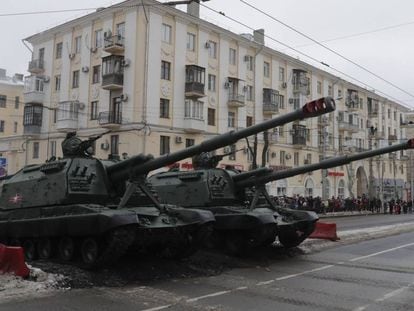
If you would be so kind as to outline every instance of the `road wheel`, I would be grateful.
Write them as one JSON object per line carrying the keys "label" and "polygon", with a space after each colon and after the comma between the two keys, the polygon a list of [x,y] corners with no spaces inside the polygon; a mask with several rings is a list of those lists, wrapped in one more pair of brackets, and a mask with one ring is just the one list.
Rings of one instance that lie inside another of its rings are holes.
{"label": "road wheel", "polygon": [[40,259],[48,259],[52,257],[53,247],[52,242],[50,238],[43,238],[39,240],[37,244],[37,249],[38,255]]}
{"label": "road wheel", "polygon": [[23,246],[25,258],[28,261],[32,261],[37,259],[37,253],[35,241],[31,239],[30,239],[23,241]]}
{"label": "road wheel", "polygon": [[59,256],[61,260],[66,261],[70,261],[73,259],[75,251],[75,244],[72,238],[68,237],[64,237],[60,239],[58,247],[59,252]]}
{"label": "road wheel", "polygon": [[89,237],[90,238],[86,238],[82,241],[81,248],[81,255],[83,263],[87,268],[92,268],[96,263],[98,259],[99,255],[99,246],[97,241],[95,238]]}

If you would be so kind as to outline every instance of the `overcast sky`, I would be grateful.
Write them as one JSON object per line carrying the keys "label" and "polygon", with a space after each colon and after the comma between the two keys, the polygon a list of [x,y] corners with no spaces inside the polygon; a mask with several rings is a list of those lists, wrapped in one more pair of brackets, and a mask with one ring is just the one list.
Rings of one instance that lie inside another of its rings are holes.
{"label": "overcast sky", "polygon": [[[211,0],[203,5],[226,14],[226,18],[202,6],[200,17],[237,33],[251,32],[251,30],[229,19],[234,19],[252,28],[265,28],[266,45],[282,51],[290,55],[352,81],[352,79],[321,65],[301,54],[274,41],[279,41],[302,52],[307,55],[363,82],[368,89],[374,89],[380,94],[414,108],[414,14],[414,0],[349,0],[345,1],[333,0],[291,0],[287,1],[273,0]],[[104,0],[79,0],[63,1],[41,0],[31,1],[1,0],[0,17],[0,32],[2,42],[0,52],[0,68],[6,68],[9,76],[17,72],[27,74],[27,66],[31,56],[29,51],[22,43],[22,39],[46,29],[91,12],[84,11],[28,15],[4,16],[4,14],[13,13],[92,8],[107,6],[121,2]],[[375,77],[348,61],[316,44],[250,7],[242,2],[246,2],[323,44],[339,54],[380,77]],[[389,81],[397,87],[392,86],[379,78]]]}

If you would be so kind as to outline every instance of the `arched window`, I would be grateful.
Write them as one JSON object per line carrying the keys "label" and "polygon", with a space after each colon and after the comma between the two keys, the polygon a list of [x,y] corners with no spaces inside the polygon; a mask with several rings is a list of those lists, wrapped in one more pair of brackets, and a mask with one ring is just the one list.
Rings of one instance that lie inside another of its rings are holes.
{"label": "arched window", "polygon": [[325,178],[324,184],[326,196],[326,198],[330,198],[331,197],[330,190],[330,182],[328,178]]}
{"label": "arched window", "polygon": [[305,183],[305,195],[306,197],[311,196],[313,196],[314,183],[312,179],[310,178],[308,178]]}
{"label": "arched window", "polygon": [[338,197],[342,199],[346,198],[345,197],[345,184],[344,180],[340,180],[338,186]]}

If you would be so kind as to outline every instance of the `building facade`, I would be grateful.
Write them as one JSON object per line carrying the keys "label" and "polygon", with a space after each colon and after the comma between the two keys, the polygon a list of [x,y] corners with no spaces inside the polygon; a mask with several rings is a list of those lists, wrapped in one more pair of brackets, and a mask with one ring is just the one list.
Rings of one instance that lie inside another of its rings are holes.
{"label": "building facade", "polygon": [[[150,153],[156,156],[176,151],[200,142],[212,136],[248,126],[297,109],[309,101],[324,96],[330,96],[336,99],[337,110],[329,115],[284,125],[269,132],[269,147],[264,164],[277,170],[314,163],[324,158],[342,155],[384,146],[405,139],[405,129],[400,127],[406,108],[377,94],[296,59],[265,46],[263,29],[250,34],[236,34],[200,19],[197,15],[197,4],[192,2],[187,13],[154,1],[135,1],[131,0],[96,12],[32,36],[26,39],[33,47],[33,55],[29,65],[30,76],[26,77],[26,84],[32,88],[25,89],[24,127],[29,163],[39,163],[53,156],[61,156],[60,144],[66,132],[75,131],[82,137],[105,133],[97,143],[95,151],[98,157],[105,158],[111,155]],[[327,198],[383,194],[385,199],[404,196],[405,168],[405,152],[357,162],[323,172],[319,171],[273,182],[267,186],[272,195],[309,195]],[[220,165],[231,165],[244,170],[251,168],[252,156],[245,141],[239,141],[236,145],[227,147],[217,153],[237,152],[225,158]],[[263,135],[258,135],[258,148],[257,161],[261,164],[261,152],[264,140]],[[182,170],[191,168],[191,159],[180,162]],[[393,187],[385,188],[384,180],[393,182]]]}
{"label": "building facade", "polygon": [[23,124],[23,90],[24,86],[23,81],[23,75],[19,74],[16,74],[12,77],[7,76],[7,73],[5,69],[0,69],[0,177],[13,173],[24,165],[24,160],[25,154],[24,149]]}

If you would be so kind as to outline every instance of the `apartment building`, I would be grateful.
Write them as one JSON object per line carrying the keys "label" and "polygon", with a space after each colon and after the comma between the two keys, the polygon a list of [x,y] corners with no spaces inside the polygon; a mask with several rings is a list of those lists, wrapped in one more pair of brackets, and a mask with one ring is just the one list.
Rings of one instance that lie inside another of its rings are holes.
{"label": "apartment building", "polygon": [[19,74],[16,74],[12,77],[7,76],[6,70],[0,68],[0,177],[13,173],[24,165],[24,142],[22,134],[23,134],[23,86],[23,75]]}
{"label": "apartment building", "polygon": [[[387,145],[405,138],[405,130],[399,126],[407,108],[313,66],[267,47],[263,29],[250,34],[236,34],[200,19],[196,2],[190,4],[187,13],[151,0],[140,1],[130,0],[101,10],[34,35],[26,39],[33,47],[33,54],[26,83],[33,88],[25,90],[24,133],[27,138],[28,163],[39,163],[53,156],[61,156],[60,144],[67,132],[76,131],[82,137],[105,133],[97,142],[95,152],[97,157],[106,158],[111,155],[150,153],[156,156],[176,151],[201,142],[213,136],[250,125],[297,109],[308,101],[324,96],[336,98],[337,110],[329,115],[282,126],[269,133],[269,149],[266,154],[266,165],[276,170],[286,169],[317,162],[322,158],[342,155]],[[319,171],[269,183],[268,188],[272,195],[280,195],[347,196],[375,195],[381,188],[385,198],[404,195],[405,158],[402,152],[390,158],[387,154],[379,159],[362,161],[323,172]],[[252,156],[244,140],[216,152],[219,153],[240,150],[222,161],[220,165],[231,165],[247,171],[251,166]],[[259,145],[257,159],[260,165],[263,135],[258,136]],[[182,169],[191,169],[191,160],[187,159],[179,163]],[[385,180],[394,182],[394,188],[380,187],[379,183]]]}

